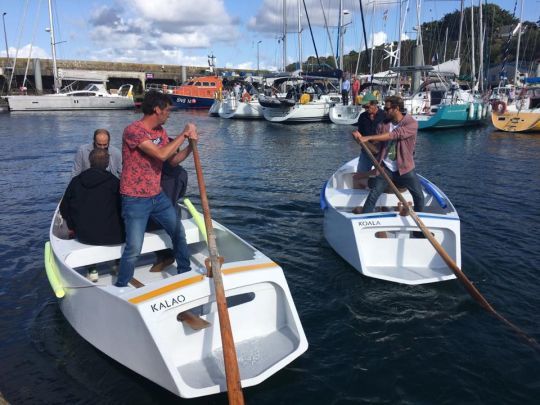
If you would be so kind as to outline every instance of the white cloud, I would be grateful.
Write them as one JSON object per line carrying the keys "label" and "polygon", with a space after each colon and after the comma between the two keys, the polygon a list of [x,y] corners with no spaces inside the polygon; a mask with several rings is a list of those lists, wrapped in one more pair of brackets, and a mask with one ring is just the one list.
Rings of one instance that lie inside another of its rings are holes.
{"label": "white cloud", "polygon": [[375,33],[374,33],[370,39],[369,40],[370,47],[374,46],[378,46],[383,44],[387,42],[388,36],[385,31],[380,31]]}
{"label": "white cloud", "polygon": [[151,0],[118,0],[115,6],[99,6],[94,9],[89,22],[92,42],[98,45],[92,53],[92,58],[97,59],[118,60],[157,63],[192,64],[207,66],[206,56],[189,56],[183,53],[184,50],[200,49],[204,55],[212,45],[221,43],[232,44],[240,37],[236,21],[227,12],[223,0]]}
{"label": "white cloud", "polygon": [[[29,54],[33,58],[46,59],[50,59],[49,55],[46,51],[39,47],[35,46],[31,47],[31,44],[27,44],[19,49],[17,53],[17,48],[13,47],[9,47],[9,56],[12,60],[16,55],[18,59],[24,58],[28,58]],[[0,54],[5,57],[6,56],[6,52],[4,49]]]}

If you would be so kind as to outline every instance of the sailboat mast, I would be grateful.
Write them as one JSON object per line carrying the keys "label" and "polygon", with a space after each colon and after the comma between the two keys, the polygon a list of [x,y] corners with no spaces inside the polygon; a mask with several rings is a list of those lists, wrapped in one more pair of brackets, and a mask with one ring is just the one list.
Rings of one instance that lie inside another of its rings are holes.
{"label": "sailboat mast", "polygon": [[479,89],[482,94],[483,92],[483,80],[484,82],[483,73],[483,60],[484,56],[483,54],[484,40],[483,17],[482,0],[479,0],[479,60],[478,79]]}
{"label": "sailboat mast", "polygon": [[518,25],[519,29],[518,34],[518,40],[516,53],[515,68],[514,82],[514,86],[517,86],[518,71],[519,63],[520,44],[521,40],[522,26],[523,4],[523,0],[521,0],[520,9],[520,20]]}
{"label": "sailboat mast", "polygon": [[301,13],[301,7],[300,0],[297,1],[298,11],[298,40],[299,68],[301,71],[302,67],[302,34]]}
{"label": "sailboat mast", "polygon": [[339,11],[338,26],[339,24],[338,32],[339,34],[338,43],[339,51],[338,49],[339,55],[339,69],[343,70],[343,38],[343,2],[344,1],[340,0],[339,5]]}
{"label": "sailboat mast", "polygon": [[53,87],[55,92],[58,93],[59,91],[58,75],[56,57],[56,45],[54,33],[54,29],[52,11],[52,1],[48,0],[49,20],[50,27],[49,29],[50,33],[51,47],[53,67],[53,78],[54,82]]}
{"label": "sailboat mast", "polygon": [[283,0],[283,36],[282,40],[283,46],[283,70],[285,73],[287,64],[286,60],[287,60],[286,54],[287,50],[287,43],[286,39],[287,35],[287,25],[286,4],[286,0]]}
{"label": "sailboat mast", "polygon": [[[454,55],[454,58],[456,58],[460,60],[460,55],[462,36],[462,32],[464,17],[464,0],[461,0],[460,15],[460,22],[458,39],[457,50],[457,55]],[[461,63],[459,63],[459,67],[461,67]]]}
{"label": "sailboat mast", "polygon": [[475,50],[474,29],[474,5],[473,0],[471,0],[471,70],[473,89],[473,93],[475,90],[474,88],[476,79],[475,62]]}

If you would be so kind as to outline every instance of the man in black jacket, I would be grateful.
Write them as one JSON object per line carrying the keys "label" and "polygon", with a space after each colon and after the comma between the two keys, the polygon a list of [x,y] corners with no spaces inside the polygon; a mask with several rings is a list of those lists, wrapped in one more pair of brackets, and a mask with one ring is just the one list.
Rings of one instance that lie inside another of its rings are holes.
{"label": "man in black jacket", "polygon": [[109,166],[109,154],[107,150],[96,148],[89,153],[90,168],[73,178],[69,184],[60,205],[60,213],[67,223],[68,228],[74,232],[77,239],[82,243],[93,245],[110,245],[123,243],[125,238],[123,222],[120,215],[121,209],[119,190],[119,179],[105,169]]}
{"label": "man in black jacket", "polygon": [[[359,117],[358,124],[358,129],[353,134],[358,131],[363,135],[373,135],[377,134],[377,128],[385,119],[386,115],[378,106],[377,98],[370,93],[367,93],[362,99],[362,105],[365,110]],[[367,188],[369,176],[372,174],[372,169],[373,163],[367,154],[361,148],[357,168],[357,173],[353,176],[354,188]],[[375,156],[379,150],[378,145],[370,143],[366,143],[366,145]]]}

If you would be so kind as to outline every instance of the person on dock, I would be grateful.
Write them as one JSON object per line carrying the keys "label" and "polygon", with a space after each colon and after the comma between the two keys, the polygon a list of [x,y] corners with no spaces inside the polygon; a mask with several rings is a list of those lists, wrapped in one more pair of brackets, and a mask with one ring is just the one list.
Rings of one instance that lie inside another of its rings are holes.
{"label": "person on dock", "polygon": [[106,169],[118,178],[120,178],[122,167],[122,156],[119,149],[110,145],[110,132],[106,129],[101,128],[94,130],[93,143],[87,144],[80,146],[75,156],[71,176],[73,178],[82,172],[90,168],[89,155],[93,149],[103,149],[109,151],[109,165]]}
{"label": "person on dock", "polygon": [[143,117],[126,127],[123,134],[122,149],[123,165],[120,189],[122,204],[122,214],[126,230],[126,243],[120,262],[119,272],[115,287],[125,287],[133,277],[136,260],[141,251],[148,219],[152,218],[160,224],[171,238],[178,274],[190,271],[189,253],[184,229],[170,200],[161,189],[160,185],[163,162],[167,160],[170,165],[175,166],[188,157],[192,150],[190,145],[182,149],[179,149],[186,139],[198,140],[198,136],[195,125],[189,122],[182,132],[170,143],[166,131],[162,126],[168,119],[171,109],[171,100],[167,95],[157,92],[150,92],[145,95],[142,106]]}
{"label": "person on dock", "polygon": [[109,154],[107,150],[98,148],[91,151],[89,155],[90,168],[73,178],[67,188],[60,204],[60,212],[70,230],[74,232],[75,237],[82,243],[93,245],[111,245],[124,243],[124,228],[120,212],[120,197],[119,190],[120,182],[118,178],[106,170],[109,165]]}
{"label": "person on dock", "polygon": [[352,91],[353,105],[358,105],[358,97],[360,90],[361,85],[359,80],[356,75],[353,75],[353,78],[351,87]]}
{"label": "person on dock", "polygon": [[[360,114],[357,125],[358,127],[356,131],[364,135],[373,135],[377,134],[377,127],[386,119],[386,114],[378,106],[378,99],[370,93],[367,93],[362,99],[362,105],[365,110],[364,112]],[[364,151],[361,147],[356,173],[353,176],[354,188],[367,188],[368,184],[367,183],[369,178],[374,172],[372,171],[373,163],[368,155]],[[377,154],[379,150],[379,142],[366,142],[366,145],[373,154]]]}
{"label": "person on dock", "polygon": [[342,96],[342,101],[345,106],[349,104],[349,94],[351,85],[347,75],[346,73],[343,79],[341,90]]}
{"label": "person on dock", "polygon": [[[417,121],[411,116],[405,114],[404,103],[402,98],[398,96],[390,96],[385,99],[385,109],[387,121],[378,126],[377,135],[369,135],[365,136],[358,131],[353,131],[353,137],[359,142],[377,141],[384,142],[379,157],[382,166],[388,175],[397,185],[408,189],[413,198],[415,212],[421,212],[424,208],[424,197],[421,185],[415,170],[414,154],[418,127]],[[386,181],[380,173],[375,180],[374,186],[371,190],[362,209],[358,207],[352,211],[357,214],[374,212],[376,202],[387,187]]]}

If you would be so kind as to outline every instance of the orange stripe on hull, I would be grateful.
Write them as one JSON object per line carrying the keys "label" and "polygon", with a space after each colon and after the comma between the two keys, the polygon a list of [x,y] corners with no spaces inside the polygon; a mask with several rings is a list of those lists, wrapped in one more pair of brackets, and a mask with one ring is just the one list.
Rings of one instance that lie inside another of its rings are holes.
{"label": "orange stripe on hull", "polygon": [[[133,298],[129,299],[128,301],[133,304],[137,304],[149,300],[195,283],[197,283],[203,280],[205,276],[201,275],[198,275],[182,281],[176,282]],[[246,271],[257,270],[275,267],[278,265],[272,261],[264,263],[249,265],[233,267],[221,270],[223,274],[228,275]]]}

